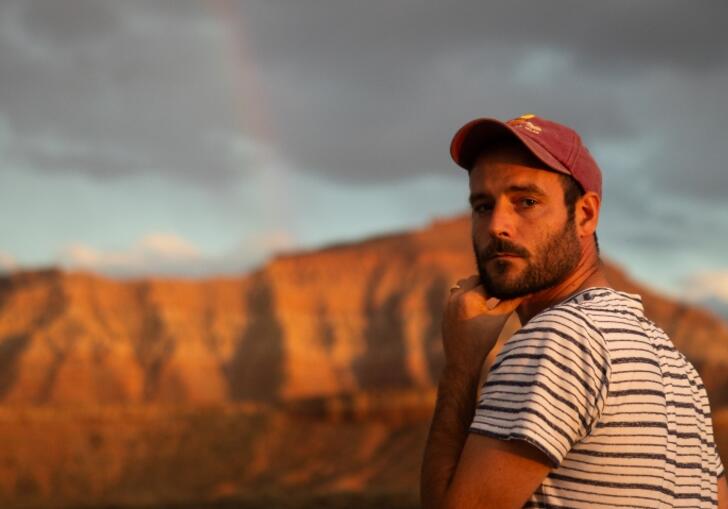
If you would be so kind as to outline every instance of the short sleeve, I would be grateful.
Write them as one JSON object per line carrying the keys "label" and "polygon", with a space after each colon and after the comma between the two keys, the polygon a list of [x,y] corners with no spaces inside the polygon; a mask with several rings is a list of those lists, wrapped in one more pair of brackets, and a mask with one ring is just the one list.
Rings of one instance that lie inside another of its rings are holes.
{"label": "short sleeve", "polygon": [[725,470],[718,450],[716,445],[714,443],[714,451],[715,451],[714,455],[715,469],[716,477],[719,478],[725,474]]}
{"label": "short sleeve", "polygon": [[587,435],[601,415],[608,390],[611,367],[604,337],[577,306],[560,305],[543,312],[535,317],[507,340],[494,362],[481,390],[470,431],[505,440],[517,439],[527,441],[545,453],[555,467],[559,465],[572,446]]}

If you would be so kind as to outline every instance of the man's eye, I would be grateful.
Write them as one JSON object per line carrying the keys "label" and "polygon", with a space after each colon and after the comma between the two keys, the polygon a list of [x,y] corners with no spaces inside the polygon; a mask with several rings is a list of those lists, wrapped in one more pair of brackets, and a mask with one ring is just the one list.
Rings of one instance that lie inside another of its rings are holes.
{"label": "man's eye", "polygon": [[532,207],[536,205],[537,203],[537,201],[533,199],[529,198],[523,198],[520,203],[526,207]]}
{"label": "man's eye", "polygon": [[492,208],[493,207],[487,204],[478,204],[480,205],[475,205],[473,208],[473,212],[480,214],[485,213],[491,210]]}

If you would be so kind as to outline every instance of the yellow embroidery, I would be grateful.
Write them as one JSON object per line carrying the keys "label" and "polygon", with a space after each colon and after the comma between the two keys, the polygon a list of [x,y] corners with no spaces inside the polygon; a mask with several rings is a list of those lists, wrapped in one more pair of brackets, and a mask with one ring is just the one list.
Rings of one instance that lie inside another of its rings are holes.
{"label": "yellow embroidery", "polygon": [[514,127],[521,127],[525,129],[534,134],[540,134],[543,129],[528,120],[535,117],[535,115],[528,113],[505,123]]}

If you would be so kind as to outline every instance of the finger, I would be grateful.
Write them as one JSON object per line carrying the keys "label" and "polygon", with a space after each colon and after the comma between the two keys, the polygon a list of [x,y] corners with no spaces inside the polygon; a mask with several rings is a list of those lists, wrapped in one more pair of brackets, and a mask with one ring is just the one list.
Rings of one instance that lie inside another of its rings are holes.
{"label": "finger", "polygon": [[461,289],[468,290],[473,289],[481,283],[479,275],[471,275],[470,277],[459,280],[457,284]]}
{"label": "finger", "polygon": [[490,311],[501,312],[507,312],[509,313],[516,310],[524,299],[523,297],[516,298],[507,300],[502,300],[494,298],[488,299],[486,305]]}
{"label": "finger", "polygon": [[479,294],[482,298],[487,309],[491,311],[498,309],[507,310],[512,310],[517,308],[524,299],[522,296],[514,299],[504,300],[496,297],[488,296],[483,285],[480,283],[470,291]]}
{"label": "finger", "polygon": [[467,280],[465,279],[460,279],[454,285],[450,287],[450,292],[452,293],[456,291],[463,290],[463,285],[465,285]]}

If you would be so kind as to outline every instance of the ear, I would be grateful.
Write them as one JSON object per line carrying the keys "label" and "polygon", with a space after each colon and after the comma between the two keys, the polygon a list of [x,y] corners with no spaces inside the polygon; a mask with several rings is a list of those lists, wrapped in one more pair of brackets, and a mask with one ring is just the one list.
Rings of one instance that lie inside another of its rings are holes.
{"label": "ear", "polygon": [[575,222],[577,229],[578,236],[585,237],[592,236],[597,228],[601,201],[599,196],[594,192],[590,191],[580,197],[575,206]]}

